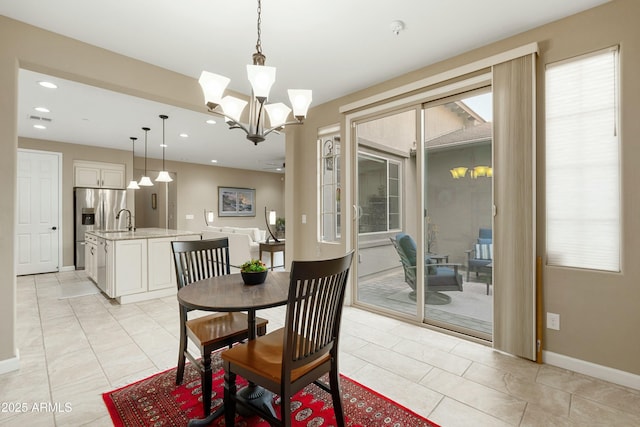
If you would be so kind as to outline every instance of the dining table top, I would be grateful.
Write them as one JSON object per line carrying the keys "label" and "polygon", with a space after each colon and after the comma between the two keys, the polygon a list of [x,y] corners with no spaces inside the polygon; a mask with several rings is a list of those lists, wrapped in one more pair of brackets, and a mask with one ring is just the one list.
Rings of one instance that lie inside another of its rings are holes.
{"label": "dining table top", "polygon": [[263,309],[287,304],[288,297],[290,273],[285,271],[269,271],[265,283],[256,285],[245,285],[240,273],[210,277],[185,286],[178,291],[177,297],[180,303],[190,309],[226,312],[231,312]]}

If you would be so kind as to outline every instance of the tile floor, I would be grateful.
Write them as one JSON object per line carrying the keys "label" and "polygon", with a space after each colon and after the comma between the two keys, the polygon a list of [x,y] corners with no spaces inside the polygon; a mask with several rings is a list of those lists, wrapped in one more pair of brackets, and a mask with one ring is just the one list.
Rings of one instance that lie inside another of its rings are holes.
{"label": "tile floor", "polygon": [[[494,351],[490,348],[347,306],[344,311],[341,347],[341,372],[443,426],[640,426],[640,391],[629,389],[568,371],[511,357]],[[60,300],[62,286],[86,280],[81,271],[18,277],[18,344],[21,360],[21,370],[0,375],[0,403],[47,403],[60,404],[57,412],[44,411],[21,414],[0,412],[0,426],[112,426],[100,394],[175,365],[178,334],[177,304],[174,297],[121,306],[113,303],[100,294]],[[284,309],[280,308],[260,311],[260,316],[269,318],[271,329],[282,324]]]}

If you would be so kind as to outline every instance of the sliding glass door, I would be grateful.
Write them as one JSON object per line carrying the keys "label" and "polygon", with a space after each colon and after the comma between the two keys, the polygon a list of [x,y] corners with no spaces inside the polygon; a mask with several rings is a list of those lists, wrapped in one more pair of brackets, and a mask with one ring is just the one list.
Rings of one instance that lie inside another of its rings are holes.
{"label": "sliding glass door", "polygon": [[486,88],[472,93],[453,97],[425,104],[423,112],[424,134],[424,163],[425,167],[423,187],[426,210],[425,224],[423,229],[427,267],[426,276],[427,295],[424,316],[425,322],[490,340],[492,335],[493,317],[492,274],[493,249],[492,228],[492,99],[490,89]]}
{"label": "sliding glass door", "polygon": [[354,134],[357,144],[356,180],[357,280],[356,302],[378,310],[425,321],[424,322],[491,341],[493,320],[492,239],[492,100],[490,87],[418,105],[414,108],[379,115],[356,123]]}
{"label": "sliding glass door", "polygon": [[354,130],[357,143],[356,221],[358,261],[357,267],[358,277],[356,298],[358,302],[378,309],[412,317],[416,317],[416,291],[419,284],[416,279],[415,266],[405,266],[395,246],[399,235],[410,234],[413,240],[417,240],[415,221],[408,227],[407,214],[413,215],[417,207],[415,198],[416,168],[415,159],[417,108],[407,111],[390,114],[359,122]]}

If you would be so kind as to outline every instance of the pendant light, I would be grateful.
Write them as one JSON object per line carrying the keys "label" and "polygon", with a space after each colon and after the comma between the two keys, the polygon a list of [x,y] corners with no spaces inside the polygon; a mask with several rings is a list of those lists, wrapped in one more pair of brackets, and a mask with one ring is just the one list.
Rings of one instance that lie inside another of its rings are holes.
{"label": "pendant light", "polygon": [[160,171],[156,180],[158,182],[171,182],[173,181],[165,167],[165,150],[166,146],[165,141],[165,120],[169,117],[166,115],[161,115],[159,116],[162,120],[162,171]]}
{"label": "pendant light", "polygon": [[[134,162],[135,156],[135,141],[138,139],[135,137],[129,137],[132,141],[132,171],[133,171]],[[137,182],[133,179],[132,179],[127,187],[127,189],[131,189],[135,190],[140,188]],[[132,172],[132,177],[133,177],[133,173]]]}
{"label": "pendant light", "polygon": [[145,127],[141,128],[145,131],[145,147],[144,174],[140,180],[138,184],[141,186],[151,186],[155,185],[153,183],[147,175],[147,132],[151,129],[147,127]]}

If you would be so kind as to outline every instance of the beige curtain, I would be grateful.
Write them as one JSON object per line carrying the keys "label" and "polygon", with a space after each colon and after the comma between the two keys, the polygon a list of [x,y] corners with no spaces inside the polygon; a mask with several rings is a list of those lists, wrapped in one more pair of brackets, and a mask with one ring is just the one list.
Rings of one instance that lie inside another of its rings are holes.
{"label": "beige curtain", "polygon": [[535,144],[535,55],[528,55],[493,66],[494,131],[494,202],[495,206],[494,227],[494,256],[493,269],[494,291],[494,348],[518,356],[534,360],[536,355],[535,339]]}

